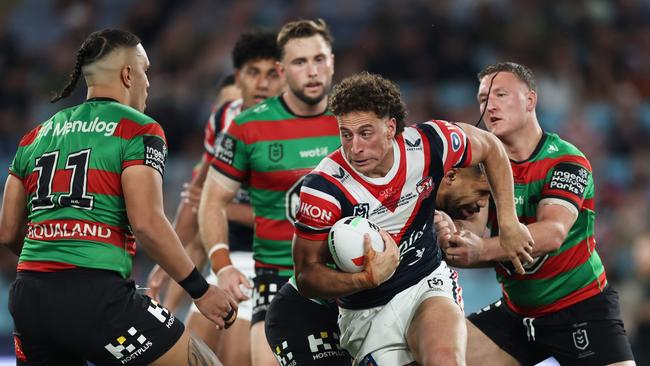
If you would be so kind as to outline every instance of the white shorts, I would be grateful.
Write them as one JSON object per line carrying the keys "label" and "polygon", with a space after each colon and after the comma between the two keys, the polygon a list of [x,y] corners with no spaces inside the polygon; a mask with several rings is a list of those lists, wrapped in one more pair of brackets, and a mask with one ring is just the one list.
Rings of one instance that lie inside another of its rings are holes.
{"label": "white shorts", "polygon": [[368,309],[354,310],[341,308],[338,322],[341,332],[340,344],[355,358],[355,365],[361,363],[367,356],[367,361],[375,361],[367,364],[388,365],[402,365],[415,361],[406,342],[407,332],[411,321],[420,304],[427,298],[438,296],[450,298],[463,309],[462,292],[457,280],[458,276],[457,271],[450,269],[443,260],[439,267],[416,284],[399,293],[385,305]]}
{"label": "white shorts", "polygon": [[[251,283],[255,274],[254,267],[253,252],[238,251],[229,253],[233,266],[243,273],[248,278]],[[239,303],[237,319],[241,319],[250,321],[252,317],[252,289],[245,288],[241,287],[243,293],[249,297],[249,299]],[[218,280],[214,273],[210,270],[210,275],[205,279],[211,284],[218,285]],[[189,312],[199,312],[198,308],[192,302]]]}

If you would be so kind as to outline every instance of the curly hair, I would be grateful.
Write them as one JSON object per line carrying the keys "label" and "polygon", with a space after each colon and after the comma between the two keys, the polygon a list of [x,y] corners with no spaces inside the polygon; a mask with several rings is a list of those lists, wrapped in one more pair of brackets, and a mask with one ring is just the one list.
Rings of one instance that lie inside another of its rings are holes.
{"label": "curly hair", "polygon": [[373,112],[379,117],[383,118],[388,117],[395,118],[396,122],[396,135],[399,135],[404,129],[405,124],[406,110],[404,102],[401,100],[400,89],[395,83],[376,74],[372,74],[365,71],[347,78],[334,87],[334,89],[329,99],[329,108],[336,117],[352,112]]}
{"label": "curly hair", "polygon": [[487,66],[476,75],[479,81],[487,75],[493,74],[499,72],[509,72],[513,74],[520,80],[526,84],[529,90],[537,91],[536,81],[533,73],[530,68],[524,65],[513,62],[502,62],[493,64]]}
{"label": "curly hair", "polygon": [[310,37],[316,35],[321,35],[327,44],[331,46],[333,42],[333,38],[329,28],[325,21],[320,18],[313,20],[307,20],[303,19],[286,23],[279,32],[277,38],[277,44],[283,56],[284,52],[284,46],[292,39]]}
{"label": "curly hair", "polygon": [[255,60],[264,59],[271,59],[276,61],[280,58],[279,49],[276,43],[276,33],[264,30],[259,29],[244,33],[240,36],[233,49],[232,56],[233,65],[235,69],[241,69],[245,63]]}
{"label": "curly hair", "polygon": [[101,59],[116,49],[122,47],[134,47],[141,43],[140,38],[128,31],[117,29],[105,29],[91,33],[77,50],[76,61],[73,72],[70,75],[69,80],[65,87],[55,96],[51,100],[51,104],[59,100],[67,97],[73,92],[82,73],[82,67],[90,64]]}

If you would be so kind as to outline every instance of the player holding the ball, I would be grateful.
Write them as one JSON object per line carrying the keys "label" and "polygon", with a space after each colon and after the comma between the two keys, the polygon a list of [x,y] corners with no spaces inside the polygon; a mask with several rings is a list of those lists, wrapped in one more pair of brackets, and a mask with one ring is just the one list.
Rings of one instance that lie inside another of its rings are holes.
{"label": "player holding the ball", "polygon": [[[445,173],[450,169],[483,163],[498,210],[502,245],[517,270],[523,272],[522,262],[531,261],[532,239],[526,228],[516,220],[511,169],[505,150],[493,135],[466,124],[456,124],[435,120],[408,127],[404,125],[405,109],[397,85],[377,75],[362,73],[346,79],[335,88],[329,102],[339,124],[342,147],[327,157],[305,179],[301,189],[299,210],[293,244],[296,280],[299,291],[305,296],[325,299],[338,298],[340,313],[341,344],[355,358],[355,364],[402,365],[464,364],[467,335],[457,274],[444,263],[432,226],[436,192]],[[328,246],[329,229],[340,219],[349,216],[363,216],[379,227],[386,249],[382,252],[372,250],[369,235],[365,240],[364,270],[353,274],[328,267],[332,259]]]}

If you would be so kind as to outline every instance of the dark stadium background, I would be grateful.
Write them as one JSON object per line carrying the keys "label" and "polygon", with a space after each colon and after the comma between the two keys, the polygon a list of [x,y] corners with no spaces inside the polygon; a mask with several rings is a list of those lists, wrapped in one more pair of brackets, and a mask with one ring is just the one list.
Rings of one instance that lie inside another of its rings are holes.
{"label": "dark stadium background", "polygon": [[[4,0],[0,2],[0,167],[7,168],[22,134],[63,107],[82,102],[86,92],[82,86],[72,97],[52,106],[48,98],[63,85],[73,66],[76,49],[88,33],[104,27],[121,27],[139,34],[151,60],[149,98],[147,112],[162,124],[169,140],[170,154],[165,183],[168,214],[173,214],[182,182],[189,179],[190,169],[201,153],[202,124],[206,120],[218,81],[231,71],[230,50],[239,33],[255,25],[276,29],[289,19],[323,17],[329,24],[335,37],[336,81],[362,69],[382,74],[398,82],[406,99],[411,123],[433,118],[472,122],[478,118],[476,71],[490,62],[510,60],[529,65],[536,74],[539,86],[538,116],[543,128],[560,134],[583,150],[591,161],[596,181],[597,245],[610,279],[620,293],[626,326],[634,344],[639,366],[648,363],[650,334],[650,0],[584,0],[562,1],[534,0],[425,0],[417,1],[345,0],[301,1],[279,0],[238,1],[108,0],[82,1],[62,0]],[[468,313],[496,298],[499,292],[491,271],[462,271],[461,276]],[[7,289],[14,273],[13,262],[5,258],[0,295],[0,354],[12,355],[11,318],[6,309]],[[141,285],[152,263],[142,254],[137,257],[134,275]]]}

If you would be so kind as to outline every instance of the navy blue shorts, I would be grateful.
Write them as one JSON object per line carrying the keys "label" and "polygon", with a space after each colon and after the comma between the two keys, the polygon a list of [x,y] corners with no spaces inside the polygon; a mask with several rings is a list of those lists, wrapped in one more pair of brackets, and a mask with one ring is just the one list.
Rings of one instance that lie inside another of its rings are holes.
{"label": "navy blue shorts", "polygon": [[279,363],[286,366],[318,365],[323,366],[351,366],[352,359],[348,352],[341,348],[339,341],[339,328],[337,323],[338,313],[338,307],[333,303],[320,304],[302,296],[291,284],[287,283],[280,290],[273,300],[268,310],[265,327],[267,339]]}
{"label": "navy blue shorts", "polygon": [[526,318],[512,312],[503,302],[499,301],[480,311],[471,315],[467,318],[502,349],[524,365],[534,365],[552,356],[562,365],[602,365],[634,359],[621,316],[617,293],[608,285],[603,292],[559,311],[537,318]]}
{"label": "navy blue shorts", "polygon": [[85,365],[87,360],[98,365],[147,365],[163,355],[178,341],[184,330],[184,325],[165,308],[148,297],[137,292],[133,280],[123,279],[117,272],[101,270],[79,268],[50,273],[34,272],[18,272],[16,281],[11,285],[9,296],[9,308],[14,320],[14,335],[18,365]]}

